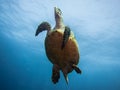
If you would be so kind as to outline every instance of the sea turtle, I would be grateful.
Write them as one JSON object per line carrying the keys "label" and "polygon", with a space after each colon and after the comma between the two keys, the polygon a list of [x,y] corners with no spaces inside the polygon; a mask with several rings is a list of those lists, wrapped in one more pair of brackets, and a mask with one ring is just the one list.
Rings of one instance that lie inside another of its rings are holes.
{"label": "sea turtle", "polygon": [[79,56],[80,58],[79,54],[78,45],[73,33],[68,26],[65,26],[63,22],[62,13],[60,9],[56,7],[54,7],[55,18],[56,24],[54,28],[52,29],[51,30],[51,25],[47,22],[42,22],[38,27],[36,31],[35,36],[36,36],[41,32],[45,30],[47,30],[47,34],[45,40],[45,46],[46,54],[48,58],[53,65],[52,74],[52,81],[54,84],[57,83],[60,77],[60,70],[62,71],[64,76],[67,83],[68,85],[68,79],[67,74],[73,71],[74,70],[78,73],[82,74],[81,73],[81,71],[77,66],[77,65],[79,61]]}

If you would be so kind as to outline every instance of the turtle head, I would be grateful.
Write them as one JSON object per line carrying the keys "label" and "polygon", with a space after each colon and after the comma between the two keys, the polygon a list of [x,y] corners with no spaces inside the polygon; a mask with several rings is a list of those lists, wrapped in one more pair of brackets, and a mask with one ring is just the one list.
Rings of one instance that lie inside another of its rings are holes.
{"label": "turtle head", "polygon": [[62,18],[62,13],[60,9],[56,7],[54,7],[55,17],[56,18]]}
{"label": "turtle head", "polygon": [[62,13],[60,9],[56,7],[54,7],[54,11],[55,15],[56,26],[54,27],[59,28],[60,28],[64,27],[63,20]]}

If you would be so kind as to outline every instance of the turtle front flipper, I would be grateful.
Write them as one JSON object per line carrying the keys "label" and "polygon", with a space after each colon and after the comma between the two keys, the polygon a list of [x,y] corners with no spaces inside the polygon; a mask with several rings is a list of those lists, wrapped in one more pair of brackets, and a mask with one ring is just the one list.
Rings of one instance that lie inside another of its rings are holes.
{"label": "turtle front flipper", "polygon": [[35,36],[36,36],[41,32],[45,30],[50,31],[51,29],[51,25],[47,22],[42,22],[38,27],[36,31]]}
{"label": "turtle front flipper", "polygon": [[68,40],[70,35],[70,31],[71,31],[69,27],[65,26],[65,31],[64,32],[63,39],[61,47],[62,50],[64,48]]}
{"label": "turtle front flipper", "polygon": [[52,81],[55,85],[59,80],[60,76],[60,71],[58,70],[60,70],[59,67],[60,66],[54,65],[53,64],[52,75]]}

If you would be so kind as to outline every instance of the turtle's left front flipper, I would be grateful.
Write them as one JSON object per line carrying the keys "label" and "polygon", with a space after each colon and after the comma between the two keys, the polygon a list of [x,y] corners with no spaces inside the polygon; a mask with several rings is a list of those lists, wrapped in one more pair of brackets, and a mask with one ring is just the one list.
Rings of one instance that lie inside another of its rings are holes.
{"label": "turtle's left front flipper", "polygon": [[50,31],[51,29],[51,25],[47,22],[42,22],[38,27],[36,31],[35,36],[36,36],[41,32],[45,30]]}
{"label": "turtle's left front flipper", "polygon": [[68,40],[71,33],[69,32],[71,31],[69,27],[65,26],[65,31],[64,32],[63,39],[61,47],[62,50],[64,48]]}

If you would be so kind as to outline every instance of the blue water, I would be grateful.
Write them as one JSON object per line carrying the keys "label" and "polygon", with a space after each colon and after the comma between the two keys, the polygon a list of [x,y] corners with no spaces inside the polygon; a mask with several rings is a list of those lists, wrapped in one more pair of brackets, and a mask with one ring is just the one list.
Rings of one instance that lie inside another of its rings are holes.
{"label": "blue water", "polygon": [[[0,90],[120,90],[120,10],[120,1],[118,0],[58,0],[0,0]],[[51,80],[52,68],[52,64],[48,60],[45,53],[44,42],[45,37],[47,32],[43,32],[37,37],[35,37],[35,31],[38,25],[43,21],[48,21],[53,28],[55,23],[54,18],[54,14],[53,7],[58,6],[62,10],[64,19],[64,23],[69,26],[74,33],[76,38],[78,42],[81,55],[80,61],[78,65],[80,69],[84,72],[80,75],[74,71],[69,74],[69,84],[67,85],[62,74],[60,79],[58,83],[54,85]]]}

